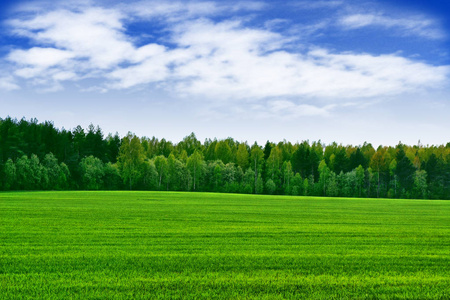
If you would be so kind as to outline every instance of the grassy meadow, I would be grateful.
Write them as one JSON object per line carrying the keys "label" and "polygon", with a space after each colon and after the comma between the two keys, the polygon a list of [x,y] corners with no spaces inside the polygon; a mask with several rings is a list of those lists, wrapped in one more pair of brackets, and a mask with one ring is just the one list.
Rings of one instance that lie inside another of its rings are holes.
{"label": "grassy meadow", "polygon": [[197,193],[143,192],[16,192],[0,194],[0,299],[210,299],[450,299],[450,201],[321,198]]}

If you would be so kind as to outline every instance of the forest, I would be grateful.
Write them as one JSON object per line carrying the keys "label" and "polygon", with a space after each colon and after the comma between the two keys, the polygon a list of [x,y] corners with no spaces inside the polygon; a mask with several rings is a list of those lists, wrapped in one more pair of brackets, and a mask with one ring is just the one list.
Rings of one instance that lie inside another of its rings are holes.
{"label": "forest", "polygon": [[230,138],[219,140],[206,139],[203,143],[192,133],[176,144],[165,139],[142,137],[129,133],[121,139],[118,134],[105,136],[100,127],[92,124],[86,129],[78,126],[72,130],[57,129],[51,121],[40,123],[35,119],[28,120],[24,119],[19,120],[7,117],[0,120],[0,190],[141,190],[194,191],[257,194],[273,194],[342,197],[400,198],[423,199],[450,199],[450,144],[425,146],[420,143],[413,145],[380,146],[375,149],[369,142],[357,146],[304,141],[293,144],[286,140],[276,143],[268,141],[263,145],[240,142]]}

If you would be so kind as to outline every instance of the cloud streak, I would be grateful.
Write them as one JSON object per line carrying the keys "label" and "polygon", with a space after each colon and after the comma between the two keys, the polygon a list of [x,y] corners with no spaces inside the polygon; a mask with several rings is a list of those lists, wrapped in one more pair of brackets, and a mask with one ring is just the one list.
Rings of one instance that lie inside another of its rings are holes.
{"label": "cloud streak", "polygon": [[418,36],[430,39],[441,39],[445,37],[445,34],[440,30],[438,28],[433,20],[420,16],[415,16],[407,18],[391,17],[382,14],[362,13],[347,15],[339,19],[339,24],[347,29],[352,30],[371,26],[397,30],[401,35],[408,36]]}

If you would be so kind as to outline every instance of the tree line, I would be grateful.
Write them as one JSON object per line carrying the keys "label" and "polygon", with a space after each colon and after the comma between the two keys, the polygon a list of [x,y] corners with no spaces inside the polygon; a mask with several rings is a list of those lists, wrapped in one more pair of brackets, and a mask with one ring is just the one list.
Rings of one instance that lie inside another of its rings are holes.
{"label": "tree line", "polygon": [[450,144],[434,146],[412,145],[380,146],[376,149],[369,143],[357,146],[304,141],[293,144],[285,140],[278,143],[266,142],[264,146],[256,143],[239,142],[231,138],[220,140],[206,139],[203,143],[192,133],[177,143],[157,138],[138,137],[131,132],[121,139],[118,134],[105,136],[99,126],[90,125],[86,130],[79,126],[71,130],[55,128],[52,122],[39,123],[36,119],[28,120],[7,118],[0,120],[0,190],[118,190],[122,189],[143,190],[190,191],[321,196],[440,199],[450,199]]}

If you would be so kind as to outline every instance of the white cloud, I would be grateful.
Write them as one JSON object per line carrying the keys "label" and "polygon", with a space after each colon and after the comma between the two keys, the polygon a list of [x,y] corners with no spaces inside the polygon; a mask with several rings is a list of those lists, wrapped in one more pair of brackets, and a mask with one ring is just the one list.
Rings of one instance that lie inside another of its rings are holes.
{"label": "white cloud", "polygon": [[237,23],[225,23],[197,22],[183,27],[183,31],[179,32],[175,40],[181,47],[188,47],[194,58],[173,69],[176,76],[183,79],[178,86],[179,90],[186,93],[200,95],[216,99],[260,99],[274,97],[303,97],[358,98],[397,94],[435,86],[445,82],[449,71],[449,67],[437,67],[414,61],[395,55],[384,55],[376,56],[368,54],[346,53],[331,53],[324,49],[316,49],[305,54],[282,51],[284,41],[282,36],[266,31],[245,28]]}
{"label": "white cloud", "polygon": [[74,57],[73,53],[53,48],[44,48],[34,47],[25,51],[23,50],[15,50],[10,53],[8,57],[9,60],[14,62],[19,65],[33,65],[37,67],[46,68],[59,64],[68,59]]}
{"label": "white cloud", "polygon": [[254,121],[263,120],[281,120],[286,121],[295,120],[300,118],[317,117],[329,117],[337,105],[333,104],[325,105],[319,106],[321,105],[295,103],[299,101],[294,101],[283,99],[277,99],[275,100],[261,101],[253,103],[242,102],[228,103],[218,103],[202,102],[200,106],[200,110],[196,112],[197,116],[203,120],[205,119],[211,121],[216,120],[250,120]]}
{"label": "white cloud", "polygon": [[434,20],[421,16],[411,16],[407,18],[395,17],[391,17],[379,14],[370,14],[366,13],[364,14],[351,14],[343,17],[337,22],[342,26],[348,29],[356,29],[371,26],[376,26],[383,27],[387,29],[396,29],[400,31],[401,35],[409,36],[414,35],[430,39],[440,39],[445,37],[444,33],[439,28]]}
{"label": "white cloud", "polygon": [[376,56],[368,54],[343,53],[333,54],[323,49],[318,49],[309,53],[312,64],[310,75],[316,74],[318,76],[311,76],[307,79],[308,83],[307,85],[311,90],[326,96],[332,97],[338,95],[348,98],[370,97],[401,94],[407,92],[411,92],[428,88],[435,88],[445,83],[450,72],[449,66],[442,66],[438,67],[419,62],[417,62],[395,55],[382,55]]}
{"label": "white cloud", "polygon": [[328,105],[321,107],[316,106],[308,104],[295,104],[294,102],[285,100],[276,100],[268,102],[269,109],[274,115],[278,116],[282,116],[285,118],[295,118],[305,116],[328,116],[330,112],[336,105]]}
{"label": "white cloud", "polygon": [[[236,19],[217,22],[207,18],[211,13],[202,10],[207,6],[215,13],[222,13],[227,8],[231,9],[232,4],[219,4],[215,2],[165,2],[143,1],[136,4],[114,7],[108,9],[85,5],[76,10],[67,8],[32,15],[27,18],[18,18],[8,22],[16,34],[30,38],[35,43],[42,46],[12,51],[7,58],[15,65],[14,72],[16,76],[29,79],[34,86],[42,85],[47,90],[63,89],[62,82],[91,78],[96,79],[95,89],[126,89],[148,85],[154,89],[154,82],[173,93],[221,102],[244,101],[251,103],[266,101],[265,109],[271,112],[298,115],[327,115],[332,106],[318,107],[298,102],[298,99],[317,99],[334,103],[335,99],[355,99],[393,95],[438,87],[448,81],[449,66],[434,66],[395,55],[376,55],[348,52],[340,53],[321,48],[300,51],[287,47],[294,42],[298,43],[297,37],[247,26],[245,22]],[[164,39],[155,39],[148,44],[137,46],[134,38],[127,31],[126,24],[133,22],[134,18],[146,18],[152,22],[157,22],[165,31]],[[365,15],[354,15],[340,21],[349,28],[354,28],[376,24],[392,24],[387,26],[406,27],[402,19],[395,21],[385,17]],[[249,2],[232,9],[258,9],[261,5],[256,2]],[[162,21],[157,17],[184,15],[189,17]],[[428,28],[426,23],[410,28]],[[92,90],[90,86],[81,86],[83,90]]]}
{"label": "white cloud", "polygon": [[130,88],[131,87],[142,84],[146,84],[166,80],[170,75],[170,71],[167,65],[171,62],[165,54],[163,48],[161,53],[155,53],[143,60],[138,64],[125,68],[115,70],[108,75],[111,78],[116,81],[109,86],[118,89]]}
{"label": "white cloud", "polygon": [[128,38],[123,32],[122,16],[120,12],[116,10],[92,7],[82,11],[55,10],[45,14],[39,14],[30,19],[16,19],[9,22],[16,34],[28,37],[37,43],[49,45],[69,51],[78,58],[87,59],[87,63],[92,67],[102,69],[106,69],[117,65],[125,60],[128,55],[132,54],[133,47]]}
{"label": "white cloud", "polygon": [[[37,76],[41,77],[44,76],[49,76],[48,69],[56,66],[58,68],[65,64],[68,60],[74,56],[72,52],[51,48],[44,48],[34,47],[28,50],[15,50],[10,53],[7,58],[10,61],[15,63],[19,68],[15,71],[15,75],[25,78],[33,78]],[[73,72],[66,72],[56,71],[60,74],[55,77],[56,80],[65,80],[72,79],[75,77]],[[71,73],[71,76],[61,75],[63,73]]]}
{"label": "white cloud", "polygon": [[21,88],[15,83],[13,76],[3,76],[5,77],[0,77],[0,90],[4,90],[8,91],[17,90]]}

